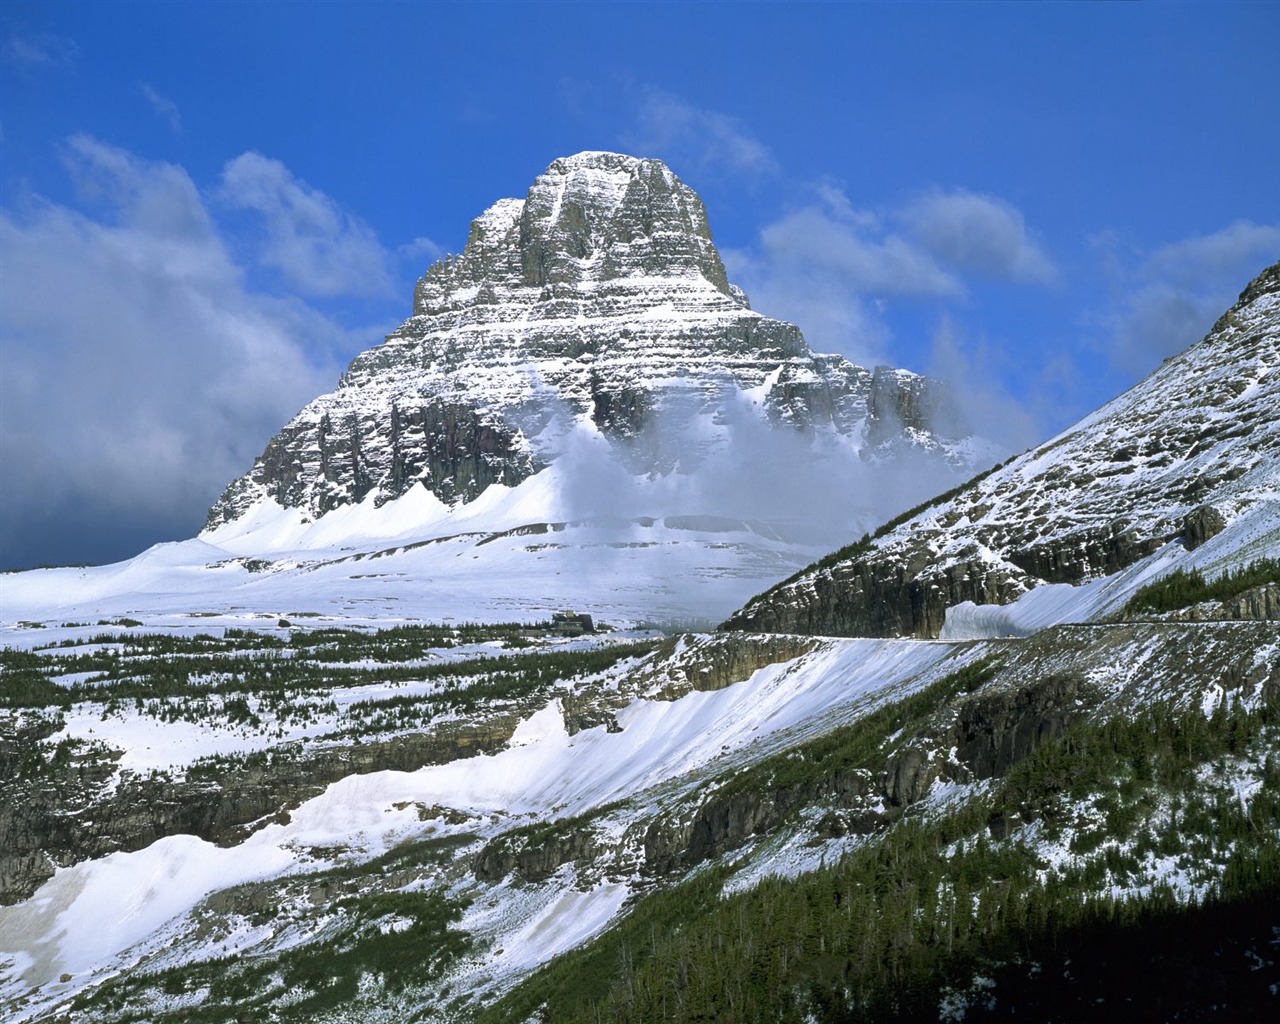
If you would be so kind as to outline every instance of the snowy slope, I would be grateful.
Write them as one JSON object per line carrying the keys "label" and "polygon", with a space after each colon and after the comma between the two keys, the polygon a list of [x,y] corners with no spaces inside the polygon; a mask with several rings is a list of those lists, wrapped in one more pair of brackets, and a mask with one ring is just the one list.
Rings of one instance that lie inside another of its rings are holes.
{"label": "snowy slope", "polygon": [[[141,966],[152,971],[213,958],[277,954],[294,944],[325,941],[325,916],[307,930],[291,931],[295,914],[316,914],[289,884],[336,866],[356,867],[412,843],[456,837],[453,856],[415,869],[412,890],[439,890],[470,903],[461,923],[474,944],[448,975],[451,989],[492,998],[559,952],[575,947],[607,927],[659,881],[648,862],[655,822],[679,820],[754,765],[993,656],[1004,664],[991,685],[959,699],[992,708],[1020,708],[1033,724],[1047,711],[1026,704],[1044,680],[1079,679],[1061,697],[1064,712],[1077,716],[1094,707],[1118,715],[1168,701],[1211,712],[1226,700],[1222,686],[1201,691],[1201,678],[1231,680],[1237,699],[1255,707],[1280,676],[1280,639],[1260,623],[1176,625],[1145,623],[1042,634],[1034,640],[955,643],[896,640],[823,640],[798,657],[765,667],[722,689],[690,692],[671,700],[639,695],[618,712],[615,726],[569,733],[559,699],[527,715],[501,752],[405,772],[384,771],[347,777],[238,842],[220,847],[188,835],[167,836],[142,849],[61,868],[33,897],[0,910],[0,1002],[11,1020],[52,1020],[71,997]],[[750,888],[769,876],[801,875],[869,841],[897,819],[889,801],[873,800],[865,812],[882,822],[842,836],[818,828],[825,802],[816,796],[817,809],[758,837],[740,837],[730,889]],[[985,785],[956,753],[954,712],[942,712],[931,728],[890,756],[878,786],[896,792],[895,778],[922,777],[916,813],[941,814],[983,796]],[[542,876],[481,877],[481,854],[495,838],[584,815],[588,848]],[[257,919],[233,896],[201,902],[253,881],[289,897],[281,922]],[[680,640],[658,671],[671,672],[700,650],[712,658],[723,637]],[[1247,801],[1257,790],[1261,763],[1234,765],[1225,783]],[[1066,837],[1050,838],[1026,831],[1053,863],[1068,866],[1079,858]],[[1191,891],[1190,875],[1173,862],[1149,865],[1143,886],[1180,877],[1183,894]],[[370,869],[365,885],[409,885]],[[408,1011],[391,1000],[383,1020]],[[1011,735],[1027,734],[1017,718],[1007,724]],[[371,1019],[357,1006],[344,1019]],[[435,1011],[424,1019],[454,1019]]]}
{"label": "snowy slope", "polygon": [[824,550],[820,542],[785,535],[782,524],[722,516],[662,514],[662,500],[646,505],[657,515],[565,519],[553,467],[510,490],[495,484],[477,501],[449,513],[420,489],[376,509],[371,499],[313,522],[266,499],[237,520],[193,540],[157,546],[127,562],[101,567],[37,570],[5,576],[0,587],[0,643],[24,645],[41,642],[46,633],[20,623],[58,624],[125,617],[153,627],[203,629],[221,625],[273,625],[278,618],[303,615],[313,624],[383,625],[399,621],[536,621],[564,608],[578,608],[612,624],[714,622],[755,590],[809,562]]}
{"label": "snowy slope", "polygon": [[375,494],[316,518],[264,496],[238,516],[188,541],[159,545],[128,561],[109,566],[34,570],[0,578],[0,644],[37,644],[40,634],[18,624],[35,622],[47,627],[123,617],[166,629],[251,624],[266,626],[301,613],[321,624],[363,625],[399,621],[534,621],[563,608],[578,608],[612,624],[708,624],[721,619],[750,595],[795,571],[892,510],[910,505],[945,468],[904,455],[881,463],[865,462],[847,448],[808,437],[772,447],[754,435],[747,440],[759,463],[743,466],[736,455],[711,456],[693,473],[637,475],[611,457],[598,436],[586,429],[576,452],[512,487],[494,483],[474,500],[449,508],[421,486],[380,505]]}
{"label": "snowy slope", "polygon": [[[12,995],[31,986],[50,986],[50,994],[70,991],[52,983],[71,973],[75,988],[115,970],[149,948],[145,940],[211,892],[244,882],[323,866],[324,861],[368,860],[406,840],[452,831],[493,835],[522,821],[569,816],[672,783],[688,786],[693,773],[711,764],[758,757],[786,741],[825,728],[865,707],[868,699],[919,681],[953,654],[948,645],[845,641],[827,644],[800,661],[759,670],[748,682],[715,692],[693,693],[675,702],[638,699],[618,715],[621,732],[593,729],[569,736],[558,705],[548,705],[520,725],[505,752],[407,772],[384,772],[347,778],[291,813],[287,824],[267,826],[239,845],[222,848],[187,835],[167,837],[136,853],[121,853],[61,870],[27,902],[0,910],[0,957],[10,959],[3,990]],[[558,939],[545,935],[524,952],[531,960],[506,963],[505,970],[526,969],[556,951]],[[610,909],[593,923],[601,927],[617,909],[626,886],[601,892]],[[420,816],[419,807],[435,807],[462,814],[462,824]],[[88,919],[111,922],[106,928],[85,929],[75,925]],[[526,922],[505,920],[501,927],[518,931]]]}
{"label": "snowy slope", "polygon": [[1280,550],[1275,508],[1280,493],[1280,266],[1264,271],[1202,341],[1170,360],[1139,384],[1058,436],[923,511],[843,558],[837,557],[756,598],[728,621],[733,628],[863,635],[938,635],[949,607],[963,603],[1004,604],[1045,583],[1078,584],[1108,576],[1168,546],[1171,559],[1235,524],[1259,557]]}
{"label": "snowy slope", "polygon": [[1174,541],[1124,570],[1080,584],[1046,584],[1033,588],[1008,605],[978,604],[968,600],[948,608],[939,637],[951,640],[1028,636],[1053,625],[1094,621],[1120,612],[1140,588],[1174,571],[1195,571],[1211,579],[1260,559],[1280,557],[1280,488],[1262,499],[1251,503],[1219,533],[1190,552],[1182,541]]}

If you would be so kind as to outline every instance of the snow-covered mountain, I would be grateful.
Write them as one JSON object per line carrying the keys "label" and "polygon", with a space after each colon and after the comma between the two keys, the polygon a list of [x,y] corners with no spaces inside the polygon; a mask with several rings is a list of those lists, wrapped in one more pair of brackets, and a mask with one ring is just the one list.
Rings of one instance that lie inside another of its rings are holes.
{"label": "snow-covered mountain", "polygon": [[[754,599],[725,623],[729,629],[876,636],[937,636],[948,622],[953,636],[968,628],[1021,629],[1008,614],[975,611],[971,605],[1005,605],[1043,585],[1097,582],[1180,539],[1179,553],[1206,547],[1187,562],[1212,571],[1217,550],[1274,555],[1280,547],[1280,263],[1256,277],[1202,341],[1165,363],[1133,388],[1052,439],[878,535],[854,545]],[[1020,615],[1035,606],[1037,627],[1053,621],[1053,590],[1024,602]]]}
{"label": "snow-covered mountain", "polygon": [[116,566],[38,571],[9,577],[0,598],[0,632],[22,621],[58,622],[123,616],[167,628],[270,622],[302,614],[332,623],[534,619],[558,608],[581,607],[611,622],[713,622],[824,552],[1004,454],[979,438],[962,436],[942,383],[902,370],[858,367],[839,356],[812,353],[796,327],[761,315],[727,280],[699,197],[659,161],[593,151],[553,162],[522,200],[502,199],[474,221],[464,252],[433,265],[417,285],[412,316],[385,341],[356,357],[335,390],[314,400],[274,437],[249,472],[226,487],[197,540],[157,548]]}
{"label": "snow-covered mountain", "polygon": [[215,529],[268,498],[314,517],[370,497],[377,506],[422,486],[447,504],[473,500],[493,482],[512,487],[560,457],[575,425],[599,433],[627,452],[629,465],[643,474],[696,466],[701,449],[724,431],[725,402],[738,395],[770,422],[843,435],[856,450],[898,438],[929,449],[954,444],[955,425],[938,382],[884,367],[871,372],[840,357],[813,354],[796,328],[751,310],[744,292],[729,284],[700,198],[659,160],[587,151],[552,163],[521,199],[501,199],[473,222],[465,250],[432,266],[415,288],[413,314],[398,330],[354,360],[336,390],[311,402],[270,443],[247,475],[232,483],[209,513],[208,526]]}

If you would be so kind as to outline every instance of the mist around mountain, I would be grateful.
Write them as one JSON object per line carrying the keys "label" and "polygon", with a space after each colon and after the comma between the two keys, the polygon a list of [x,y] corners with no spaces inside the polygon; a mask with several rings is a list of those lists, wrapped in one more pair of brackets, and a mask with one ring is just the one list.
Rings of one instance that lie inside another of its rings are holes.
{"label": "mist around mountain", "polygon": [[[13,1021],[567,1021],[1256,1020],[1274,1017],[1280,982],[1280,467],[1280,263],[1262,272],[1203,340],[1061,435],[957,487],[949,473],[978,470],[972,443],[920,414],[934,385],[898,371],[867,371],[810,353],[794,329],[754,314],[718,275],[697,205],[660,164],[592,153],[553,164],[522,204],[504,201],[479,220],[467,252],[427,274],[413,319],[288,425],[214,509],[202,536],[115,566],[6,576],[0,695],[0,1005]],[[768,481],[731,486],[751,449],[786,455],[843,452],[871,503],[911,501],[891,481],[941,475],[921,506],[865,525],[866,536],[840,549],[787,531],[824,494],[786,493],[806,477],[786,464]],[[730,616],[713,633],[650,627],[720,607]],[[641,323],[651,336],[617,348],[617,323]],[[690,388],[691,363],[717,365]],[[449,338],[470,339],[449,365]]]}
{"label": "mist around mountain", "polygon": [[585,604],[613,623],[715,623],[756,592],[862,532],[1008,453],[967,429],[946,383],[890,367],[865,368],[809,349],[798,328],[751,309],[747,297],[727,280],[700,198],[660,161],[590,151],[554,161],[521,199],[501,199],[474,220],[466,248],[433,264],[415,288],[413,315],[383,341],[355,358],[333,391],[315,398],[275,435],[247,473],[228,484],[196,540],[154,548],[117,566],[11,575],[4,599],[13,619],[47,613],[94,620],[123,616],[176,629],[185,624],[237,626],[302,612],[329,624],[522,619]]}

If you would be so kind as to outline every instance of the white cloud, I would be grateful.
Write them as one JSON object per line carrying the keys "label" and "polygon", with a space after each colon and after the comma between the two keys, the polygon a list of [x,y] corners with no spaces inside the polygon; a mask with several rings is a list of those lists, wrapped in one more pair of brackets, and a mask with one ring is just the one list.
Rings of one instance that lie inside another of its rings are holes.
{"label": "white cloud", "polygon": [[777,170],[777,165],[767,146],[754,137],[739,119],[721,113],[696,107],[680,98],[659,90],[649,89],[638,107],[635,126],[623,136],[623,143],[637,155],[661,157],[684,172],[722,170],[751,175],[770,174]]}
{"label": "white cloud", "polygon": [[203,510],[230,480],[246,470],[272,433],[305,402],[331,385],[339,367],[313,347],[316,339],[335,339],[340,329],[303,305],[250,293],[188,174],[174,165],[152,162],[81,136],[67,146],[69,164],[83,192],[106,204],[105,214],[92,216],[56,203],[36,201],[20,212],[0,210],[0,347],[5,371],[0,380],[0,516],[4,559],[23,559],[31,537],[49,530],[51,510],[74,510],[78,526],[107,538],[127,531],[181,537],[199,529]]}
{"label": "white cloud", "polygon": [[332,199],[294,176],[281,162],[250,151],[225,165],[218,197],[232,208],[251,210],[262,216],[265,231],[258,256],[262,263],[279,271],[292,287],[310,296],[364,295],[383,296],[394,293],[388,255],[366,223],[344,212]]}
{"label": "white cloud", "polygon": [[[659,411],[640,432],[622,444],[607,442],[597,431],[584,429],[568,409],[564,412],[557,472],[567,513],[571,518],[660,516],[695,513],[766,522],[786,536],[828,550],[843,544],[968,475],[966,470],[950,465],[938,454],[904,447],[892,461],[868,460],[844,437],[829,432],[780,429],[727,378],[718,389],[702,387],[670,391],[662,398]],[[637,468],[662,466],[661,471],[637,474]]]}
{"label": "white cloud", "polygon": [[26,33],[12,30],[1,50],[4,60],[17,66],[29,69],[46,68],[63,68],[71,66],[79,54],[79,49],[74,41],[48,32]]}
{"label": "white cloud", "polygon": [[1280,256],[1280,225],[1262,225],[1241,219],[1213,233],[1192,237],[1162,246],[1146,255],[1120,255],[1114,238],[1099,239],[1117,299],[1111,310],[1099,319],[1107,334],[1103,345],[1113,365],[1126,372],[1141,374],[1154,369],[1163,358],[1174,355],[1200,339],[1250,280]]}
{"label": "white cloud", "polygon": [[143,82],[138,85],[140,94],[145,98],[156,114],[164,120],[175,134],[181,133],[182,127],[180,112],[176,104],[171,100],[157,92],[150,84]]}
{"label": "white cloud", "polygon": [[[178,243],[178,249],[197,239],[204,241],[214,238],[214,228],[196,188],[184,170],[172,164],[147,162],[122,149],[104,144],[84,134],[69,139],[63,148],[64,161],[80,196],[89,201],[105,205],[108,215],[118,225],[143,235]],[[208,272],[208,267],[194,267],[194,273]]]}
{"label": "white cloud", "polygon": [[761,231],[757,247],[723,252],[730,278],[744,287],[759,312],[798,324],[810,344],[822,350],[836,350],[863,366],[899,361],[887,353],[891,340],[884,313],[890,303],[955,302],[968,298],[967,282],[976,278],[993,279],[1010,284],[1046,283],[1057,280],[1057,269],[1031,237],[1021,213],[1005,200],[960,190],[945,192],[937,188],[906,203],[878,209],[858,209],[835,183],[825,180],[812,188],[816,201],[788,213]]}
{"label": "white cloud", "polygon": [[885,230],[883,218],[873,212],[856,210],[842,191],[826,183],[817,190],[820,202],[791,212],[762,230],[758,250],[727,250],[724,255],[731,279],[743,286],[759,312],[798,324],[810,344],[821,350],[838,350],[859,364],[869,366],[884,362],[888,334],[877,308],[888,297],[960,297],[965,290],[959,279],[941,267],[930,253],[907,238]]}
{"label": "white cloud", "polygon": [[762,250],[773,260],[786,263],[802,273],[833,277],[857,294],[954,296],[964,293],[960,282],[940,267],[929,253],[896,234],[867,231],[868,218],[844,217],[818,207],[808,207],[787,215],[761,231]]}
{"label": "white cloud", "polygon": [[1147,263],[1147,272],[1161,276],[1182,287],[1192,286],[1207,279],[1232,278],[1243,287],[1242,270],[1249,279],[1280,256],[1280,225],[1261,225],[1245,220],[1239,220],[1212,234],[1194,237],[1160,247],[1153,252]]}
{"label": "white cloud", "polygon": [[997,197],[960,190],[949,192],[935,190],[913,199],[899,211],[898,215],[912,239],[955,270],[1015,282],[1048,284],[1057,281],[1058,273],[1053,263],[1029,235],[1021,211]]}

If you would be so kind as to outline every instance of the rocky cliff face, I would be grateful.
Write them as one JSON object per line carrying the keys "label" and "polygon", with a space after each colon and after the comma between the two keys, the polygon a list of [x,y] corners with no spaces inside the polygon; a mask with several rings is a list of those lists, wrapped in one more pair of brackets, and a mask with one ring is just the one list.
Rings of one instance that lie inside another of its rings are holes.
{"label": "rocky cliff face", "polygon": [[951,422],[942,388],[916,375],[885,367],[870,371],[836,356],[814,354],[795,327],[752,311],[744,294],[728,282],[700,198],[660,161],[592,151],[556,161],[536,179],[525,199],[501,199],[474,221],[464,251],[432,265],[415,289],[413,315],[385,341],[354,359],[335,391],[314,400],[274,437],[248,474],[232,483],[208,514],[210,529],[237,517],[265,496],[317,518],[335,507],[373,497],[379,505],[421,484],[447,503],[472,499],[492,483],[515,485],[555,458],[565,430],[574,422],[592,425],[613,441],[636,437],[669,416],[672,403],[713,418],[726,393],[744,393],[761,413],[779,426],[835,431],[864,446],[901,442],[928,447],[947,446],[938,425]]}
{"label": "rocky cliff face", "polygon": [[1175,539],[1193,550],[1259,503],[1274,502],[1280,469],[1280,267],[1277,263],[1257,278],[1201,342],[1170,361],[1135,387],[1057,437],[864,544],[754,599],[725,624],[727,628],[775,632],[878,636],[937,636],[949,607],[964,601],[1003,605],[1042,583],[1078,583],[1119,571]]}

